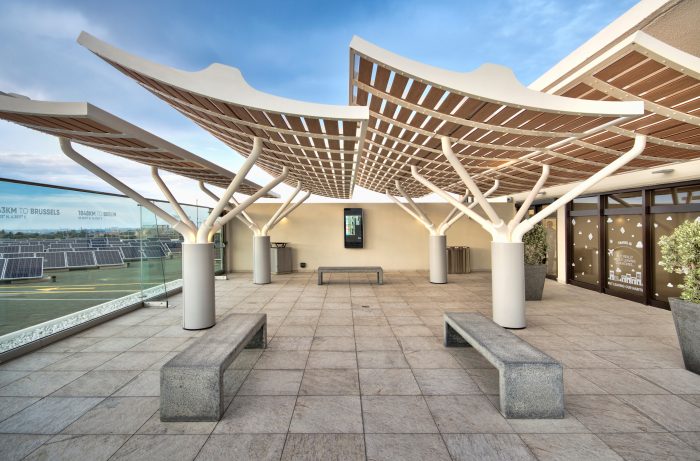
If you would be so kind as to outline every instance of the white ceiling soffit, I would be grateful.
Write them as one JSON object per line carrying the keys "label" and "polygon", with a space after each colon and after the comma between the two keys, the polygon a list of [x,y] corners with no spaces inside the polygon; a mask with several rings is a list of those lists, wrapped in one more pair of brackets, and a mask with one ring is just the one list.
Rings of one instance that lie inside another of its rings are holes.
{"label": "white ceiling soffit", "polygon": [[396,55],[355,36],[350,45],[350,100],[352,104],[370,107],[370,117],[357,182],[360,186],[380,192],[394,192],[394,180],[402,180],[408,195],[422,196],[428,191],[410,177],[410,165],[416,165],[422,174],[444,190],[463,194],[465,187],[440,151],[440,138],[447,137],[452,141],[453,149],[473,178],[484,188],[490,188],[496,178],[500,181],[499,196],[531,189],[540,177],[542,165],[547,164],[552,169],[546,185],[571,183],[586,178],[624,153],[633,143],[624,141],[603,151],[590,149],[590,140],[605,128],[631,120],[644,113],[642,101],[611,102],[562,97],[532,90],[519,83],[511,70],[502,66],[487,64],[472,72],[461,73],[437,68]]}
{"label": "white ceiling soffit", "polygon": [[249,156],[254,136],[263,139],[263,152],[256,164],[271,175],[279,175],[285,165],[290,169],[287,184],[296,184],[299,180],[305,189],[319,195],[337,198],[350,198],[355,184],[358,162],[368,118],[368,108],[318,104],[292,100],[267,94],[254,89],[246,82],[238,69],[220,64],[213,64],[201,71],[193,72],[184,71],[157,64],[127,53],[84,32],[78,37],[78,42],[128,76],[242,155]]}
{"label": "white ceiling soffit", "polygon": [[[57,102],[37,101],[22,97],[0,95],[0,118],[54,136],[67,138],[73,142],[96,149],[192,179],[220,187],[226,188],[235,177],[233,173],[101,109],[85,102]],[[238,191],[252,196],[261,186],[245,179]]]}

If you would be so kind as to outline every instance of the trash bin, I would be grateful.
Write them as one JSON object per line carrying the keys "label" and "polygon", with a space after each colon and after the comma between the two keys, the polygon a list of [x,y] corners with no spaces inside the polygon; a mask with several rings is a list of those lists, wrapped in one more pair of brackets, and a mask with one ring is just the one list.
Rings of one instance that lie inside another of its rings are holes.
{"label": "trash bin", "polygon": [[292,272],[292,261],[291,248],[287,246],[287,242],[270,242],[271,252],[271,272],[274,274],[286,274]]}
{"label": "trash bin", "polygon": [[455,246],[447,247],[448,270],[448,274],[465,274],[471,272],[470,261],[470,251],[469,247]]}

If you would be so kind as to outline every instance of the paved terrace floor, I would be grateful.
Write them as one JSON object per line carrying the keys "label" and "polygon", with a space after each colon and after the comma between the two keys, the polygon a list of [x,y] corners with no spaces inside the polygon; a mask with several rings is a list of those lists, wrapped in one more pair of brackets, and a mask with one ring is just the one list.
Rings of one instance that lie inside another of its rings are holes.
{"label": "paved terrace floor", "polygon": [[449,285],[429,285],[425,273],[387,273],[383,287],[368,283],[372,276],[332,274],[330,285],[317,286],[315,273],[273,277],[272,285],[254,286],[246,273],[216,284],[219,316],[234,312],[266,312],[269,320],[269,348],[265,351],[246,350],[227,372],[228,409],[219,423],[160,423],[159,418],[159,367],[201,334],[180,329],[180,296],[173,298],[174,309],[144,308],[0,366],[0,459],[109,459],[168,460],[257,459],[538,460],[700,459],[700,377],[683,369],[670,312],[547,281],[544,301],[528,303],[528,329],[515,332],[565,365],[566,417],[562,420],[505,420],[497,410],[497,371],[471,349],[445,350],[441,344],[443,311],[480,311],[489,315],[490,275],[485,272],[451,277]]}

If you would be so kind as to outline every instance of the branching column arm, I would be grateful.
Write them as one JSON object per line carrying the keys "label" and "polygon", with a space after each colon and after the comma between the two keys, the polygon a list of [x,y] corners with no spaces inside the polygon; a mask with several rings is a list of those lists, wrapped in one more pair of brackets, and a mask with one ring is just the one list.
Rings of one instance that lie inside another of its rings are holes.
{"label": "branching column arm", "polygon": [[274,179],[254,194],[248,197],[226,214],[215,221],[209,233],[208,238],[209,240],[220,229],[257,200],[286,179],[289,173],[288,168],[285,166],[280,176]]}
{"label": "branching column arm", "polygon": [[192,222],[167,186],[161,178],[157,167],[151,167],[151,174],[154,181],[178,215],[181,221],[185,224],[195,233],[197,232],[196,225]]}
{"label": "branching column arm", "polygon": [[586,180],[578,184],[552,203],[547,206],[533,216],[517,225],[513,232],[512,241],[517,242],[522,241],[523,235],[538,223],[551,214],[605,178],[613,174],[622,167],[640,155],[644,150],[646,143],[646,135],[636,133],[633,147],[627,152],[593,175]]}
{"label": "branching column arm", "polygon": [[463,213],[475,221],[494,237],[495,241],[500,236],[493,224],[488,219],[484,218],[463,203],[428,180],[419,174],[415,165],[411,165],[412,176],[420,183],[458,209]]}
{"label": "branching column arm", "polygon": [[166,222],[175,230],[180,233],[187,242],[194,242],[195,235],[187,224],[175,218],[168,213],[134,190],[105,171],[73,149],[71,141],[65,138],[59,138],[59,143],[64,154],[69,158],[89,171],[145,208],[149,210]]}
{"label": "branching column arm", "polygon": [[255,136],[253,144],[253,149],[238,173],[219,200],[205,221],[200,227],[197,233],[197,243],[205,243],[209,242],[210,235],[217,232],[218,228],[212,232],[219,217],[231,198],[255,163],[262,151],[262,139]]}
{"label": "branching column arm", "polygon": [[405,204],[392,195],[390,194],[388,190],[385,192],[386,196],[397,204],[401,208],[415,219],[423,224],[429,231],[431,235],[437,235],[435,227],[431,220],[425,214],[412,199],[408,196],[398,180],[395,183],[396,188],[406,201]]}
{"label": "branching column arm", "polygon": [[528,195],[518,210],[515,216],[508,222],[508,232],[511,234],[518,224],[520,224],[523,218],[545,183],[548,177],[550,170],[549,165],[543,165],[542,173],[538,181]]}
{"label": "branching column arm", "polygon": [[307,191],[301,199],[293,204],[282,214],[274,221],[270,227],[270,230],[279,223],[283,219],[288,216],[299,206],[303,203],[311,196],[311,192]]}
{"label": "branching column arm", "polygon": [[[241,213],[236,216],[243,223],[252,230],[256,231],[257,226],[246,212],[242,211]],[[204,185],[203,181],[199,181],[199,189],[203,192],[216,202],[220,201],[220,197],[215,194],[209,189]],[[229,211],[240,204],[232,197],[229,202],[225,207],[225,211]]]}
{"label": "branching column arm", "polygon": [[266,236],[271,229],[274,225],[275,221],[282,215],[289,206],[293,199],[298,195],[301,190],[302,186],[301,182],[298,182],[296,187],[294,191],[287,199],[277,210],[269,220],[266,224],[264,224],[260,230],[259,235]]}
{"label": "branching column arm", "polygon": [[[456,208],[454,208],[439,227],[437,232],[441,235],[444,235],[450,227],[462,218],[463,214]],[[499,181],[495,179],[494,185],[486,192],[482,195],[486,198],[490,196],[498,189],[499,185]],[[473,209],[479,202],[472,202],[468,207],[469,209]],[[468,196],[468,193],[467,193],[461,203],[465,203]]]}

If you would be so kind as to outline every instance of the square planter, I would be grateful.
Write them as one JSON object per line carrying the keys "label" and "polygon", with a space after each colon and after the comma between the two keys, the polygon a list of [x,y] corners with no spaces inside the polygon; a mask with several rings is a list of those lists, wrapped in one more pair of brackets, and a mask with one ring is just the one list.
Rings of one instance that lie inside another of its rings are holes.
{"label": "square planter", "polygon": [[700,375],[700,304],[690,302],[677,298],[669,298],[669,301],[686,369]]}

